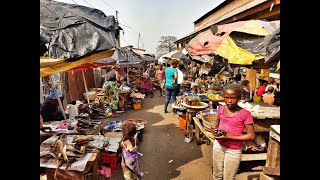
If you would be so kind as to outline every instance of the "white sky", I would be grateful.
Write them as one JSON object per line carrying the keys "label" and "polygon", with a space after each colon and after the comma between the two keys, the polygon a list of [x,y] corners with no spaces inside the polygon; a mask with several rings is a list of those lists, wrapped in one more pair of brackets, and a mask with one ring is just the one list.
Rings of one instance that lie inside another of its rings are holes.
{"label": "white sky", "polygon": [[138,47],[138,33],[140,33],[139,48],[143,48],[152,53],[156,54],[156,48],[161,36],[176,36],[178,39],[188,34],[193,31],[193,22],[225,0],[55,0],[67,3],[83,5],[84,6],[93,7],[102,11],[107,15],[116,15],[115,9],[118,11],[118,18],[120,25],[124,30],[124,36],[121,32],[120,42],[121,46],[133,45],[134,47]]}

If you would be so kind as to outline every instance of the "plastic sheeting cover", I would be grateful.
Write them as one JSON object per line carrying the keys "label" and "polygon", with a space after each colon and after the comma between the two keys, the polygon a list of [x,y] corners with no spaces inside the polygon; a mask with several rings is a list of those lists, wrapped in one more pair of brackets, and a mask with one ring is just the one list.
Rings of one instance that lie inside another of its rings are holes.
{"label": "plastic sheeting cover", "polygon": [[272,33],[267,41],[267,45],[266,50],[267,54],[265,58],[265,62],[267,62],[271,60],[278,55],[279,55],[280,51],[280,27]]}
{"label": "plastic sheeting cover", "polygon": [[124,47],[117,47],[114,53],[111,57],[102,59],[95,62],[100,63],[107,63],[112,61],[116,61],[118,65],[123,66],[127,66],[140,64],[144,62],[144,60],[141,56],[129,49]]}
{"label": "plastic sheeting cover", "polygon": [[255,35],[239,32],[233,31],[235,32],[231,32],[230,35],[229,35],[237,46],[250,52],[255,54],[266,53],[266,49],[264,47],[264,42],[265,36],[261,36]]}
{"label": "plastic sheeting cover", "polygon": [[46,0],[40,0],[40,46],[44,44],[48,44],[48,50],[45,55],[55,59],[60,58],[78,58],[85,55],[96,52],[110,49],[115,47],[115,37],[116,29],[119,28],[115,20],[114,16],[107,16],[100,10],[78,5]]}

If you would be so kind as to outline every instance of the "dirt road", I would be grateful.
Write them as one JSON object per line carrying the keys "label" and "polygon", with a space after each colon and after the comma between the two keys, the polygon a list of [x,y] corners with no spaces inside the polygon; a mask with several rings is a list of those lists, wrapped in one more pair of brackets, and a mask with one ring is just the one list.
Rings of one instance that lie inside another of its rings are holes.
{"label": "dirt road", "polygon": [[[139,152],[143,154],[140,158],[140,166],[143,172],[145,172],[144,180],[167,180],[171,179],[178,180],[208,180],[212,179],[211,173],[212,161],[212,153],[211,146],[204,144],[199,146],[193,141],[189,143],[184,142],[184,134],[178,127],[178,114],[173,115],[172,113],[171,104],[168,108],[169,113],[164,113],[164,107],[165,97],[159,97],[159,93],[157,90],[153,98],[146,97],[143,101],[141,110],[130,110],[122,115],[117,119],[124,120],[131,118],[142,118],[148,121],[143,133],[143,139],[139,147]],[[122,180],[123,178],[121,166],[119,164],[117,172],[113,173],[111,179],[114,180]],[[247,179],[248,175],[242,174],[237,175],[237,179]],[[170,164],[169,161],[173,161]]]}

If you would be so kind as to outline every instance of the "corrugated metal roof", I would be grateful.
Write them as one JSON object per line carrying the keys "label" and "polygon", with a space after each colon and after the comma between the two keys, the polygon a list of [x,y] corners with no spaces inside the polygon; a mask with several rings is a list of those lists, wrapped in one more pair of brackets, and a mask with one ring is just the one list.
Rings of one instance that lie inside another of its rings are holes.
{"label": "corrugated metal roof", "polygon": [[215,5],[217,6],[212,7],[214,8],[208,12],[193,22],[195,23],[203,19],[207,16],[211,14],[216,10],[217,10],[218,7],[222,6],[222,4],[227,0],[219,0],[222,2],[219,2]]}
{"label": "corrugated metal roof", "polygon": [[[201,31],[202,30],[206,29],[211,26],[219,22],[231,17],[249,9],[258,5],[264,2],[269,1],[267,0],[245,0],[244,2],[233,8],[229,9],[216,18],[205,24],[201,27],[195,30],[183,37],[177,40],[176,42],[178,41],[194,34]],[[225,9],[221,9],[221,11],[223,10]],[[211,10],[210,12],[212,12]]]}

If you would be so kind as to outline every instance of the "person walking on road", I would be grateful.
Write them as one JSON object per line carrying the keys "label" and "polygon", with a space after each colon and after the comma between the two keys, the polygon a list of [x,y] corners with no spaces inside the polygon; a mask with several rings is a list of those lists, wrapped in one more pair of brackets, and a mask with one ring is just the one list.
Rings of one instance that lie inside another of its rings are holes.
{"label": "person walking on road", "polygon": [[173,101],[173,104],[176,100],[176,90],[178,86],[177,81],[178,77],[178,73],[176,68],[177,64],[177,62],[176,60],[172,60],[171,62],[171,66],[166,68],[165,71],[165,76],[166,96],[165,104],[164,108],[164,112],[167,113],[168,113],[167,108],[169,103],[172,97]]}

